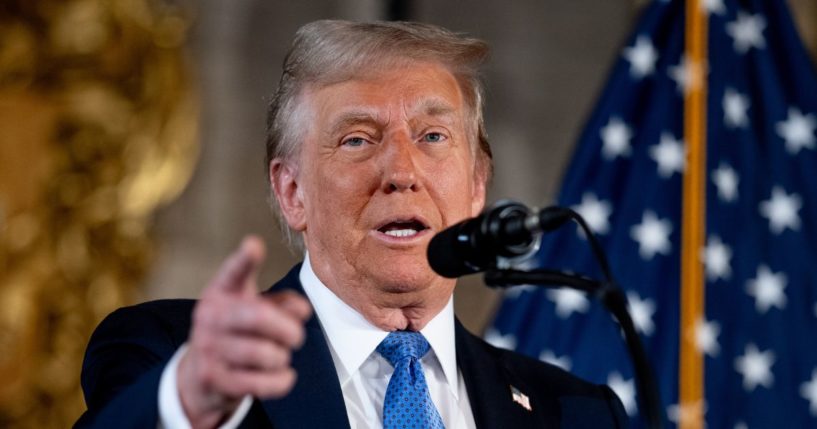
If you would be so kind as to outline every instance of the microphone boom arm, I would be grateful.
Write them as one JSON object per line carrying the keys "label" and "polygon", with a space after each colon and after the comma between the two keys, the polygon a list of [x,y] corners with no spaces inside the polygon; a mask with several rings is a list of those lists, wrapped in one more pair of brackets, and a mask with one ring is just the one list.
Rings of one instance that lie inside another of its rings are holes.
{"label": "microphone boom arm", "polygon": [[586,237],[596,260],[606,281],[602,282],[581,275],[545,269],[536,269],[527,271],[511,270],[490,270],[485,272],[484,279],[486,285],[496,288],[503,288],[518,285],[534,285],[553,288],[568,287],[582,291],[599,299],[621,327],[624,334],[626,345],[634,366],[639,406],[643,410],[648,429],[663,429],[663,416],[658,386],[644,348],[628,310],[627,299],[622,289],[616,285],[605,254],[595,235],[584,219],[572,209],[555,206],[541,210],[524,218],[522,226],[529,231],[544,232],[555,230],[571,219],[577,223]]}
{"label": "microphone boom arm", "polygon": [[511,286],[524,285],[535,285],[556,288],[560,288],[564,286],[569,286],[574,289],[581,290],[589,294],[594,294],[599,290],[600,286],[598,281],[585,277],[566,273],[554,270],[538,269],[529,271],[509,270],[500,270],[488,271],[484,273],[484,282],[489,286],[493,288],[506,288]]}

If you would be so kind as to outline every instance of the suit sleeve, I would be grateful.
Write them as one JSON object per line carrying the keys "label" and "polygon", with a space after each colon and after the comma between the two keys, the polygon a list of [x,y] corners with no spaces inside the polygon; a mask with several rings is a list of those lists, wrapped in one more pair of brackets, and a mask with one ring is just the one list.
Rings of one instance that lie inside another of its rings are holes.
{"label": "suit sleeve", "polygon": [[173,322],[162,317],[155,310],[145,306],[136,306],[117,310],[101,322],[90,339],[83,364],[81,381],[88,409],[74,425],[79,428],[155,428],[159,420],[158,401],[159,383],[163,369],[180,344],[179,329]]}

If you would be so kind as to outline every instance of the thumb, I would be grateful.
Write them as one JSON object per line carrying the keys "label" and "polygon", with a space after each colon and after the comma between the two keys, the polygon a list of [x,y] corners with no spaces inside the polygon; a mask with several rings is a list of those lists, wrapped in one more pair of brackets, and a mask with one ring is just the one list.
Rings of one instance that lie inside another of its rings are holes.
{"label": "thumb", "polygon": [[232,253],[222,265],[208,288],[225,292],[240,293],[249,291],[255,293],[253,281],[256,277],[261,264],[265,256],[265,247],[263,242],[258,236],[250,235],[243,239],[238,249]]}

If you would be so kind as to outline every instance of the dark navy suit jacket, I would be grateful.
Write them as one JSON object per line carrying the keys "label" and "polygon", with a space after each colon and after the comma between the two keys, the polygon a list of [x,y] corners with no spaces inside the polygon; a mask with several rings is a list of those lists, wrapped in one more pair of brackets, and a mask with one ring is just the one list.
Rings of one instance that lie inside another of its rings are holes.
{"label": "dark navy suit jacket", "polygon": [[[493,347],[470,333],[456,321],[456,350],[458,366],[463,375],[477,428],[626,428],[626,418],[621,403],[608,387],[590,384],[554,366],[505,350]],[[115,428],[155,428],[158,421],[158,389],[161,372],[178,347],[187,340],[194,300],[160,300],[120,309],[108,316],[98,327],[90,339],[82,369],[82,385],[88,409],[74,427]],[[314,317],[306,323],[307,336],[304,346],[293,354],[292,364],[299,377],[292,391],[281,400],[255,400],[242,428],[348,428],[349,424],[343,398],[333,362],[318,320]],[[301,265],[297,265],[279,282],[268,291],[291,290],[304,294],[298,276]],[[531,410],[526,409],[512,399],[511,386],[529,397]]]}

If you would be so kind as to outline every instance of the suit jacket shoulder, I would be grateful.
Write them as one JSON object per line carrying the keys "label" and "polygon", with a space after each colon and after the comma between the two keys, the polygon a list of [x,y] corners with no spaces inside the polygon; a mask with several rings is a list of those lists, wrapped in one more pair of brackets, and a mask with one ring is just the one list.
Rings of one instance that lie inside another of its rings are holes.
{"label": "suit jacket shoulder", "polygon": [[187,339],[190,323],[190,316],[195,300],[160,300],[118,309],[105,318],[96,329],[90,339],[83,363],[81,382],[88,409],[76,424],[77,427],[103,427],[114,421],[120,422],[116,427],[155,427],[158,417],[157,392],[162,369],[178,348]]}
{"label": "suit jacket shoulder", "polygon": [[495,347],[470,333],[457,321],[457,346],[458,364],[465,380],[475,419],[478,427],[597,428],[627,428],[627,418],[621,403],[609,387],[592,384],[573,375],[553,365],[539,361],[515,352]]}

